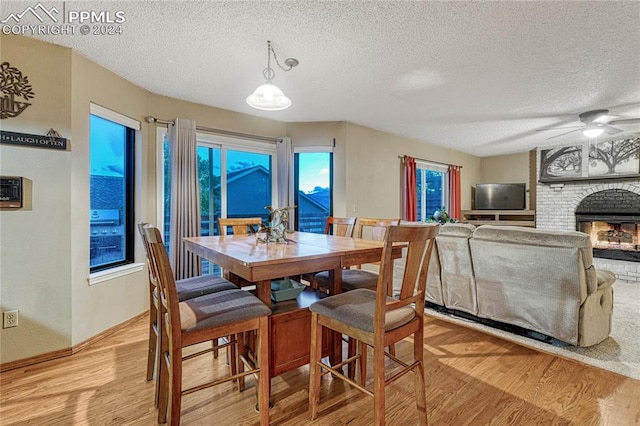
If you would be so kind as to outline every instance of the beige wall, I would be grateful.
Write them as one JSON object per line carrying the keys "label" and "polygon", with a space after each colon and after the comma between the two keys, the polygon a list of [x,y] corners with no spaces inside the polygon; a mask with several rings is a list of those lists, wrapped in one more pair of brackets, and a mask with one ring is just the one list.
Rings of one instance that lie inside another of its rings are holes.
{"label": "beige wall", "polygon": [[71,52],[67,49],[41,43],[28,38],[0,35],[0,62],[8,62],[29,78],[35,96],[31,103],[18,117],[0,120],[1,130],[43,135],[52,127],[71,141],[71,152],[0,144],[0,174],[24,177],[26,184],[31,187],[27,207],[20,209],[4,209],[0,211],[0,310],[19,310],[19,327],[0,330],[0,361],[4,362],[70,347],[72,326],[71,311],[71,219],[72,205],[70,201],[71,157],[75,142],[71,130]]}
{"label": "beige wall", "polygon": [[[146,114],[149,94],[144,90],[78,54],[73,51],[71,60],[72,82],[72,132],[74,136],[71,170],[71,212],[72,254],[71,258],[72,274],[71,286],[72,292],[72,346],[80,343],[108,328],[118,324],[146,310],[149,302],[146,270],[140,271],[89,286],[87,280],[89,276],[89,213],[90,208],[89,130],[90,103],[97,104],[141,122]],[[154,163],[154,158],[149,156],[142,138],[137,139],[135,220],[149,219],[149,204],[147,200],[155,191],[155,181],[150,181],[144,171],[149,169],[149,165]],[[136,262],[144,262],[144,256],[136,235]]]}
{"label": "beige wall", "polygon": [[[530,173],[530,156],[529,152],[523,152],[514,154],[500,156],[486,157],[482,157],[482,170],[481,179],[475,183],[526,183],[528,193],[532,187]],[[530,201],[530,197],[527,195],[527,208],[529,208]],[[532,185],[535,187],[535,180]]]}
{"label": "beige wall", "polygon": [[346,166],[346,198],[347,214],[364,217],[384,217],[393,218],[401,216],[401,163],[398,157],[407,155],[440,163],[461,165],[461,187],[462,209],[469,209],[471,204],[471,186],[481,178],[481,159],[477,157],[457,151],[425,143],[415,139],[399,136],[349,123],[348,122],[346,136],[347,141],[345,162]]}

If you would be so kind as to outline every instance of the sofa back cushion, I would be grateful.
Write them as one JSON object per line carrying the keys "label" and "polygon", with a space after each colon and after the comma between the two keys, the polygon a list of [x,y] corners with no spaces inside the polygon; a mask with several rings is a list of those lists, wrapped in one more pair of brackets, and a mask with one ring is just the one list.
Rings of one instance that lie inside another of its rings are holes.
{"label": "sofa back cushion", "polygon": [[546,334],[569,343],[576,344],[580,306],[587,296],[587,281],[597,281],[592,263],[592,250],[588,235],[578,232],[554,232],[518,227],[485,225],[476,229],[470,241],[476,283],[478,306],[477,316],[517,325]]}
{"label": "sofa back cushion", "polygon": [[438,248],[438,257],[440,265],[440,275],[442,286],[443,302],[446,307],[477,315],[477,307],[475,283],[469,246],[469,239],[476,228],[472,225],[460,223],[448,223],[441,226],[440,232],[436,238],[436,244]]}

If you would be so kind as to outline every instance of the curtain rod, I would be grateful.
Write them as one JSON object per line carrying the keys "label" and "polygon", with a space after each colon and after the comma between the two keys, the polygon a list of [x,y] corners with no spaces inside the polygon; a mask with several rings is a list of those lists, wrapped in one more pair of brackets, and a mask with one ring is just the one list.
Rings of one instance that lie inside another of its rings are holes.
{"label": "curtain rod", "polygon": [[[204,132],[226,136],[236,137],[246,139],[257,140],[277,143],[282,141],[282,139],[244,133],[231,131],[220,129],[212,128],[201,126],[196,126],[196,130]],[[146,116],[144,120],[148,123],[152,123],[165,125],[174,124],[173,120],[167,120],[159,119],[155,117],[151,116]]]}
{"label": "curtain rod", "polygon": [[[430,163],[438,165],[448,166],[452,165],[461,169],[463,166],[454,165],[430,160],[423,159],[414,157],[415,160],[423,162]],[[399,154],[398,158],[402,160],[403,163],[406,156],[400,156]]]}

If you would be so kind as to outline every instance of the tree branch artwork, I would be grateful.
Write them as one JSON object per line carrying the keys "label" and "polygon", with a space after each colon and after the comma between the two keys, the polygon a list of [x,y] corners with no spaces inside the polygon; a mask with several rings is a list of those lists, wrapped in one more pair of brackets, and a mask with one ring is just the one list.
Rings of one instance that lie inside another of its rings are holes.
{"label": "tree branch artwork", "polygon": [[630,137],[632,138],[617,139],[600,142],[595,143],[589,147],[589,176],[601,175],[631,174],[640,172],[640,137]]}
{"label": "tree branch artwork", "polygon": [[27,101],[34,98],[35,95],[27,76],[23,75],[21,71],[16,68],[11,66],[8,62],[3,62],[0,66],[0,90],[3,96],[0,99],[0,119],[13,118],[21,114],[32,103],[16,100],[16,97],[21,98]]}
{"label": "tree branch artwork", "polygon": [[582,146],[577,145],[573,146],[565,147],[554,149],[541,150],[540,175],[540,179],[543,180],[581,177],[582,173]]}

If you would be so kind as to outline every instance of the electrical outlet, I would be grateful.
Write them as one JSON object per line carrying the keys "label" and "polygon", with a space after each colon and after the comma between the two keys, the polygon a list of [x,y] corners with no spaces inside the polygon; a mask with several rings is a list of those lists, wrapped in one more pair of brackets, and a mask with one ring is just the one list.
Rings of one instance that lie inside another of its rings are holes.
{"label": "electrical outlet", "polygon": [[7,328],[16,327],[18,326],[19,315],[19,311],[18,310],[15,310],[11,311],[7,311],[3,312],[3,328]]}

